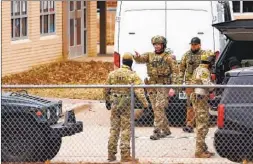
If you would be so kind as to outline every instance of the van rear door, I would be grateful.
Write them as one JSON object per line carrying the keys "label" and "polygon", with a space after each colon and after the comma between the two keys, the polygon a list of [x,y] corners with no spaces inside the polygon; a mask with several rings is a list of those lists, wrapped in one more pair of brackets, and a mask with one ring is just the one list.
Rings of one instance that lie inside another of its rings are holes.
{"label": "van rear door", "polygon": [[199,37],[201,40],[202,48],[204,49],[208,49],[215,50],[212,22],[212,16],[209,11],[204,10],[184,9],[172,10],[168,9],[167,12],[167,33],[168,47],[172,47],[172,49],[177,58],[177,60],[181,60],[182,57],[185,52],[190,49],[190,45],[189,45],[191,38],[195,37]]}
{"label": "van rear door", "polygon": [[216,28],[227,37],[231,40],[234,41],[253,41],[253,19],[240,19],[238,20],[231,21],[220,23],[219,23],[212,25]]}

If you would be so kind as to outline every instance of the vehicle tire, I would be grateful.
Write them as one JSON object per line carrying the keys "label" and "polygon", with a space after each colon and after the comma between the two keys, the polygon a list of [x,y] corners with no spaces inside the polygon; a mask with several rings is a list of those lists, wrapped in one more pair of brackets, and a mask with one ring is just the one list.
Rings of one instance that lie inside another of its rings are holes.
{"label": "vehicle tire", "polygon": [[177,127],[182,127],[186,125],[186,100],[181,100],[177,97],[179,96],[173,96],[175,97],[171,97],[169,101],[169,105],[167,109],[166,108],[166,113],[170,126]]}
{"label": "vehicle tire", "polygon": [[138,127],[152,127],[153,125],[154,117],[153,112],[151,106],[150,108],[143,110],[142,114],[139,118],[135,120],[135,125]]}
{"label": "vehicle tire", "polygon": [[23,112],[19,114],[11,115],[7,116],[2,114],[2,133],[1,137],[2,137],[1,151],[2,155],[2,162],[43,162],[48,159],[52,159],[58,152],[61,145],[61,137],[51,138],[50,133],[50,129],[48,125],[39,125],[31,115],[24,114]]}
{"label": "vehicle tire", "polygon": [[39,162],[45,162],[46,160],[50,160],[54,158],[56,156],[60,149],[62,141],[61,137],[52,138],[49,136],[45,137],[44,138],[44,142],[40,142],[42,143],[38,145],[36,150],[36,154],[34,158],[34,161]]}
{"label": "vehicle tire", "polygon": [[241,157],[237,156],[231,156],[233,155],[229,156],[228,155],[227,159],[233,162],[239,163],[243,162],[243,159]]}

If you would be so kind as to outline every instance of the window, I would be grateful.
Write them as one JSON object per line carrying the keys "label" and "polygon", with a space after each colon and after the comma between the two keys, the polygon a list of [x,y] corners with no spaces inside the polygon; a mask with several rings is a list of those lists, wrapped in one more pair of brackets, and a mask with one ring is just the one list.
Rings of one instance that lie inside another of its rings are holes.
{"label": "window", "polygon": [[40,34],[50,34],[55,33],[55,1],[40,1]]}
{"label": "window", "polygon": [[[248,97],[252,97],[253,95],[253,88],[238,88],[235,87],[231,88],[225,88],[224,92],[223,93],[221,103],[253,103],[253,99]],[[240,77],[230,77],[228,84],[229,85],[252,85],[253,83],[253,76],[246,76],[242,77],[238,76]]]}
{"label": "window", "polygon": [[253,12],[253,1],[243,1],[243,12]]}
{"label": "window", "polygon": [[233,3],[233,11],[236,13],[240,13],[240,1],[235,1],[231,2]]}
{"label": "window", "polygon": [[253,14],[253,1],[235,1],[231,2],[233,3],[233,11],[236,13],[247,13],[252,12]]}
{"label": "window", "polygon": [[27,1],[11,1],[11,34],[12,40],[16,40],[23,39],[27,38]]}

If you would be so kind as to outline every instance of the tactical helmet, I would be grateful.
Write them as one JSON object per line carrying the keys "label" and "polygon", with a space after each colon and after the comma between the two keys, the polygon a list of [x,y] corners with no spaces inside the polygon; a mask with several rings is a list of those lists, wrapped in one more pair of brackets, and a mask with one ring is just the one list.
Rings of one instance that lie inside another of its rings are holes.
{"label": "tactical helmet", "polygon": [[166,45],[167,43],[167,41],[165,37],[159,35],[155,35],[157,36],[152,37],[151,42],[153,45],[156,44],[162,44]]}
{"label": "tactical helmet", "polygon": [[133,60],[133,55],[131,53],[127,52],[125,53],[124,54],[122,59],[125,60]]}
{"label": "tactical helmet", "polygon": [[204,52],[201,56],[201,61],[211,62],[210,63],[215,59],[215,54],[210,50],[208,50]]}

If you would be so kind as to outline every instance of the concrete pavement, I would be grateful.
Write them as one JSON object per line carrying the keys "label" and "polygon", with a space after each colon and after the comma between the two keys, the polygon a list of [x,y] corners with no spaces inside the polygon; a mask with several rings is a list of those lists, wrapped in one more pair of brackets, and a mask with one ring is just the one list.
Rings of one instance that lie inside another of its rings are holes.
{"label": "concrete pavement", "polygon": [[[110,111],[106,110],[104,103],[100,103],[99,101],[91,101],[90,106],[87,110],[80,110],[76,115],[77,120],[83,121],[84,128],[84,132],[68,137],[64,137],[61,148],[59,152],[52,162],[83,163],[89,162],[92,163],[107,163],[107,144],[109,135],[110,123],[109,119],[110,117]],[[140,159],[140,163],[166,163],[185,164],[192,163],[197,164],[201,163],[206,164],[231,164],[234,162],[231,162],[226,159],[220,157],[216,154],[213,158],[209,159],[198,159],[194,158],[195,140],[195,134],[190,134],[182,132],[182,128],[171,128],[172,134],[171,136],[157,141],[152,141],[148,138],[152,132],[153,128],[143,127],[136,127],[135,131],[136,153],[136,157]],[[210,151],[214,151],[213,144],[213,134],[216,128],[211,128],[208,134],[206,141],[210,150]],[[117,157],[118,161],[116,163],[120,161],[120,157],[118,152]]]}

